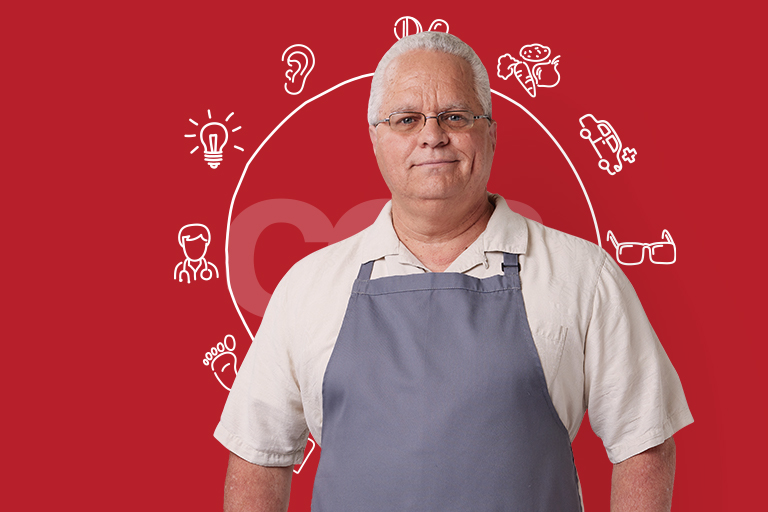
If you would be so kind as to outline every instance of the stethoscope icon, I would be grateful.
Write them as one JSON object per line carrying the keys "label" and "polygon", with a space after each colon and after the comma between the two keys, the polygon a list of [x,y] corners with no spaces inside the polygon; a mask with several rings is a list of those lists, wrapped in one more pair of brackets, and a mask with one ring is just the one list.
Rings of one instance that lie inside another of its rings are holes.
{"label": "stethoscope icon", "polygon": [[[184,252],[185,260],[177,264],[174,270],[174,279],[184,283],[185,277],[188,284],[193,280],[197,280],[199,270],[199,276],[202,280],[207,281],[212,280],[214,271],[217,279],[219,276],[218,269],[214,264],[207,261],[205,257],[210,240],[210,232],[206,226],[202,224],[189,224],[182,227],[178,234],[178,242]],[[187,251],[186,243],[194,241],[200,239],[205,243],[202,253],[199,257],[195,258],[190,257]],[[184,235],[185,229],[198,236]],[[205,230],[205,235],[200,231]]]}
{"label": "stethoscope icon", "polygon": [[[218,279],[218,271],[214,264],[208,262],[203,257],[196,267],[191,264],[192,260],[187,259],[176,266],[182,266],[182,270],[178,273],[177,278],[179,282],[183,282],[185,277],[187,283],[190,283],[192,278],[196,280],[197,276],[197,272],[202,265],[203,268],[200,272],[199,276],[203,281],[208,281],[213,277],[213,273],[209,267],[209,264],[216,272],[216,276]],[[187,267],[191,268],[193,273],[191,277]]]}

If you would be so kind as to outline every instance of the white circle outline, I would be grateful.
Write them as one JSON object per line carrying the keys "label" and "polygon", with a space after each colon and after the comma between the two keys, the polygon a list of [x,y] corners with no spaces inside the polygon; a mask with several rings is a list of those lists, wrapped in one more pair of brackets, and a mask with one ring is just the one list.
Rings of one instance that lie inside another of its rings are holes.
{"label": "white circle outline", "polygon": [[[236,198],[249,167],[256,156],[276,132],[291,118],[306,105],[347,84],[365,78],[372,77],[374,73],[368,73],[341,82],[303,102],[282,120],[261,143],[246,164],[243,172],[238,182],[230,204],[228,215],[225,245],[225,257],[227,284],[229,292],[239,316],[252,341],[254,336],[244,318],[232,291],[230,276],[229,253],[229,240],[233,209]],[[533,119],[555,144],[569,165],[577,179],[589,207],[597,237],[598,245],[602,248],[600,233],[593,207],[585,187],[579,175],[570,159],[560,144],[546,127],[525,107],[511,98],[491,88],[491,92],[515,105]]]}

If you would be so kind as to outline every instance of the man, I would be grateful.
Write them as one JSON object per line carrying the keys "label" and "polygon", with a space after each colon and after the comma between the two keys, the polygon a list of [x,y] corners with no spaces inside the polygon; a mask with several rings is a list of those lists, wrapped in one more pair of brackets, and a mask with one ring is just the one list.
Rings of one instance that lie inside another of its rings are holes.
{"label": "man", "polygon": [[278,285],[232,389],[215,435],[231,452],[225,487],[225,510],[286,511],[293,464],[300,462],[309,431],[322,447],[313,495],[314,511],[485,511],[508,510],[581,511],[580,492],[570,446],[588,406],[592,428],[603,440],[614,467],[611,502],[613,510],[669,510],[674,472],[674,432],[692,421],[678,378],[653,332],[628,281],[606,252],[587,242],[543,226],[511,212],[502,198],[486,192],[496,141],[487,73],[472,49],[449,34],[425,32],[399,40],[382,59],[373,78],[369,108],[369,130],[376,158],[393,197],[371,228],[315,253],[295,265]]}

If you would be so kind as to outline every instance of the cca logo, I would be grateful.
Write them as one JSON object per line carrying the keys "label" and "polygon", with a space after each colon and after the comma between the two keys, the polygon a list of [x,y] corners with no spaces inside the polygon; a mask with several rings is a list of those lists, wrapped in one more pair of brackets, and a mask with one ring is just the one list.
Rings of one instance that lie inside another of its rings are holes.
{"label": "cca logo", "polygon": [[355,206],[345,213],[334,226],[321,210],[305,202],[289,199],[270,199],[252,205],[241,212],[231,223],[229,235],[229,269],[231,286],[234,297],[239,305],[252,314],[262,317],[271,295],[261,287],[256,276],[254,265],[254,257],[256,242],[266,227],[278,223],[287,223],[299,228],[306,242],[331,244],[349,237],[372,224],[388,199],[377,199],[364,202]]}
{"label": "cca logo", "polygon": [[[252,314],[262,317],[271,295],[261,287],[256,275],[254,265],[254,257],[256,244],[260,235],[268,226],[278,223],[290,224],[299,228],[306,242],[331,244],[347,238],[364,229],[373,223],[388,199],[375,199],[358,204],[346,212],[334,226],[322,211],[308,203],[291,199],[270,199],[252,205],[245,209],[232,221],[229,232],[229,251],[228,266],[232,292],[238,304]],[[507,200],[510,209],[530,219],[542,222],[541,216],[530,206],[514,200]]]}

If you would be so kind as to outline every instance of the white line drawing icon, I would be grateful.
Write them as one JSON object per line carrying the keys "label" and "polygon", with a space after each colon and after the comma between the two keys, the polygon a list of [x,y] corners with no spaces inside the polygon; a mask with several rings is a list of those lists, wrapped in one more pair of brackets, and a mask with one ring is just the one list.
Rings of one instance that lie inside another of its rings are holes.
{"label": "white line drawing icon", "polygon": [[209,228],[202,224],[187,224],[180,229],[177,239],[184,252],[185,259],[177,264],[174,270],[174,280],[181,282],[186,278],[188,284],[193,280],[197,280],[198,276],[198,270],[200,270],[199,276],[202,280],[207,281],[211,280],[215,271],[215,278],[219,277],[218,269],[213,263],[209,262],[204,258],[211,239]]}
{"label": "white line drawing icon", "polygon": [[[238,372],[237,367],[237,358],[234,352],[236,344],[234,336],[230,335],[226,335],[223,342],[219,342],[206,353],[202,364],[210,367],[220,384],[229,391]],[[231,339],[232,347],[227,344]]]}
{"label": "white line drawing icon", "polygon": [[634,148],[624,148],[622,152],[622,160],[626,161],[630,163],[634,163],[637,152]]}
{"label": "white line drawing icon", "polygon": [[[521,48],[519,53],[523,61],[518,60],[507,53],[499,57],[497,63],[497,76],[505,80],[514,75],[526,91],[532,97],[536,97],[537,88],[552,88],[560,83],[560,75],[557,69],[560,57],[559,55],[548,61],[552,49],[544,45],[535,44],[525,45]],[[529,66],[529,62],[533,67]]]}
{"label": "white line drawing icon", "polygon": [[[281,60],[287,63],[289,68],[285,73],[286,78],[290,81],[284,84],[285,91],[289,94],[294,95],[300,94],[303,90],[307,78],[313,69],[315,64],[315,58],[311,49],[305,45],[299,44],[295,44],[285,49]],[[295,89],[298,85],[298,90]]]}
{"label": "white line drawing icon", "polygon": [[305,449],[305,454],[303,459],[298,469],[294,469],[293,471],[295,474],[299,474],[302,469],[314,450],[316,445],[315,441],[310,437],[308,437],[308,444],[312,443],[311,444],[311,448],[309,450],[309,454],[308,452],[307,454]]}
{"label": "white line drawing icon", "polygon": [[394,34],[399,41],[403,37],[422,32],[423,30],[421,23],[416,18],[409,16],[403,16],[396,21],[394,25]]}
{"label": "white line drawing icon", "polygon": [[664,229],[662,233],[662,239],[665,241],[650,243],[628,242],[618,243],[612,231],[608,229],[607,236],[607,240],[612,242],[616,250],[616,261],[621,264],[629,266],[638,265],[643,262],[646,248],[648,249],[650,261],[655,264],[666,265],[675,263],[676,259],[676,247],[668,230]]}
{"label": "white line drawing icon", "polygon": [[[216,169],[220,165],[223,160],[223,149],[228,140],[228,132],[227,128],[224,124],[217,122],[209,122],[200,129],[199,138],[204,150],[204,160],[212,169]],[[184,134],[185,138],[193,138],[199,136],[196,134]],[[200,126],[197,122],[190,118],[189,121],[195,126]],[[235,113],[231,112],[224,121],[227,122]],[[233,133],[240,130],[243,127],[239,126],[231,130]],[[200,147],[196,145],[189,154],[193,154]],[[234,148],[240,151],[245,151],[241,147],[234,145]],[[209,121],[211,118],[211,112],[209,108],[207,112]]]}
{"label": "white line drawing icon", "polygon": [[[608,122],[603,120],[598,121],[591,114],[587,114],[578,119],[582,127],[580,134],[581,138],[589,140],[599,157],[599,167],[612,175],[622,170],[623,167],[622,160],[630,163],[634,163],[637,152],[634,148],[625,148],[622,152],[622,144],[616,132]],[[613,165],[613,171],[607,158],[605,158],[598,147],[597,143],[601,143],[606,155],[612,157],[615,155],[617,163]]]}
{"label": "white line drawing icon", "polygon": [[[423,27],[419,20],[411,16],[403,16],[396,21],[394,25],[394,34],[398,40],[409,35],[419,33],[423,31]],[[449,32],[449,25],[444,19],[435,19],[426,31]]]}
{"label": "white line drawing icon", "polygon": [[[343,81],[304,101],[275,126],[250,157],[241,175],[231,200],[228,215],[225,247],[226,277],[230,297],[241,321],[249,336],[253,338],[253,330],[243,314],[244,310],[262,318],[271,294],[260,288],[252,264],[249,271],[251,275],[238,269],[240,265],[238,253],[245,247],[248,253],[248,241],[237,233],[237,221],[242,221],[243,213],[239,214],[233,218],[233,211],[239,192],[251,166],[261,151],[278,131],[306,106],[348,84],[373,77],[373,73],[367,73]],[[588,208],[595,231],[595,242],[602,248],[602,236],[591,200],[583,181],[571,159],[555,136],[535,115],[522,104],[501,92],[491,89],[491,93],[505,100],[525,113],[549,138],[564,158],[578,183]],[[246,283],[245,290],[256,289],[252,296],[244,298],[242,290],[235,289],[240,285],[233,285],[233,282]],[[261,203],[249,206],[246,211],[261,204]],[[282,199],[276,201],[289,201]]]}
{"label": "white line drawing icon", "polygon": [[449,33],[449,27],[448,23],[444,20],[440,19],[435,19],[430,25],[427,30],[430,31],[442,32]]}
{"label": "white line drawing icon", "polygon": [[[200,138],[204,151],[204,159],[212,169],[216,169],[223,159],[223,149],[228,139],[228,133],[226,128],[223,124],[216,122],[210,122],[202,127],[200,133]],[[206,146],[206,139],[208,139],[208,143]]]}

